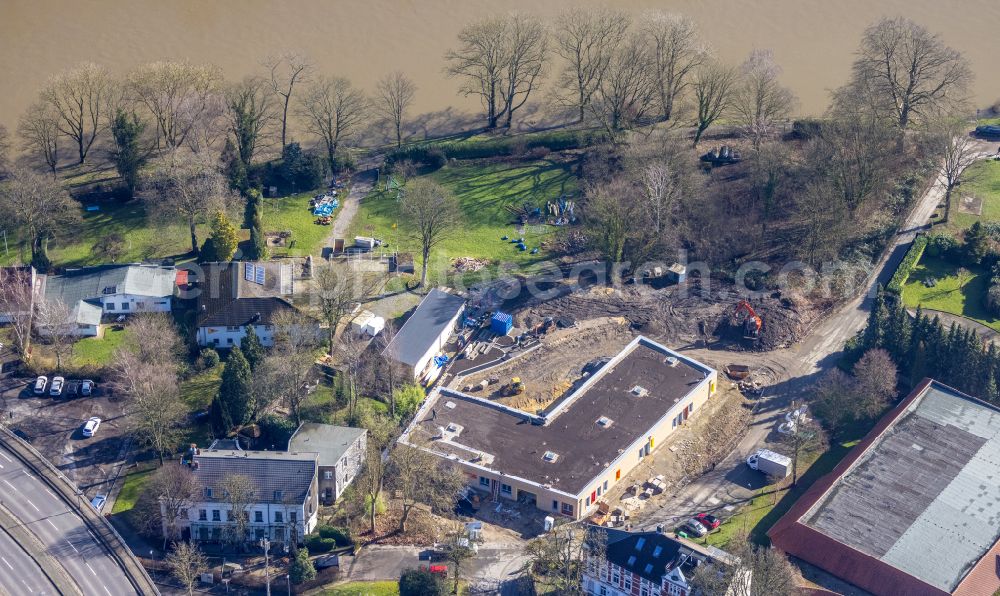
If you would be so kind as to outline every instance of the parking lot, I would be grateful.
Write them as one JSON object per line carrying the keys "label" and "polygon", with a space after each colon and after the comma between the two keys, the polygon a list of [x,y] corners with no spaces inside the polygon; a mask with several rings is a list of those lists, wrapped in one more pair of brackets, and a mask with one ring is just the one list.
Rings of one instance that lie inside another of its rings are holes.
{"label": "parking lot", "polygon": [[[98,494],[107,494],[119,472],[128,452],[125,422],[120,402],[110,395],[99,384],[91,397],[52,397],[45,395],[35,395],[32,390],[34,378],[0,378],[0,412],[4,423],[25,439],[83,490],[89,500]],[[82,431],[85,422],[94,415],[103,421],[93,437],[84,437]],[[78,379],[66,379],[68,384]]]}

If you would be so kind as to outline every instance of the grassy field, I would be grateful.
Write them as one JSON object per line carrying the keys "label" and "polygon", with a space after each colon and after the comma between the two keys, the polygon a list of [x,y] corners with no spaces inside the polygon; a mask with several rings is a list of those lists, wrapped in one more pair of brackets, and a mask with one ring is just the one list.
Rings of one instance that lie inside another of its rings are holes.
{"label": "grassy field", "polygon": [[[512,214],[504,208],[508,205],[520,207],[524,203],[543,208],[547,200],[556,200],[561,194],[575,192],[577,181],[571,170],[572,164],[541,160],[535,162],[514,165],[502,164],[461,163],[450,165],[429,175],[451,190],[460,202],[464,221],[459,229],[437,247],[432,256],[432,270],[449,269],[451,259],[464,256],[488,259],[494,264],[509,263],[528,268],[547,258],[547,252],[542,248],[537,255],[530,255],[530,249],[537,247],[557,229],[551,226],[528,226],[521,234],[516,228]],[[419,272],[419,242],[410,235],[411,229],[399,215],[398,204],[394,193],[376,192],[363,201],[350,229],[350,235],[374,236],[386,240],[392,248],[413,252]],[[524,237],[528,250],[520,252],[515,245],[500,239],[505,235],[511,238]]]}
{"label": "grassy field", "polygon": [[[989,274],[978,267],[959,269],[955,264],[940,258],[929,257],[925,254],[913,271],[903,289],[903,300],[906,306],[913,308],[918,306],[950,313],[968,318],[1000,331],[1000,320],[993,317],[987,310],[984,303],[988,282]],[[926,287],[922,282],[931,276],[938,281],[933,287]]]}
{"label": "grassy field", "polygon": [[152,469],[130,473],[124,477],[124,483],[116,499],[113,507],[110,513],[113,515],[121,513],[125,513],[133,509],[145,484],[150,478],[155,470]]}
{"label": "grassy field", "polygon": [[[991,160],[978,162],[970,167],[967,177],[967,181],[962,183],[954,192],[952,198],[951,213],[948,221],[943,227],[950,233],[958,235],[978,220],[985,222],[1000,222],[1000,162]],[[981,215],[961,212],[958,207],[961,203],[963,197],[974,196],[983,200]]]}
{"label": "grassy field", "polygon": [[119,329],[112,326],[106,326],[103,337],[85,338],[76,342],[73,347],[73,362],[79,366],[105,366],[111,363],[115,351],[126,337],[127,331],[123,328]]}
{"label": "grassy field", "polygon": [[[324,226],[313,223],[315,219],[309,206],[310,199],[317,194],[316,190],[279,198],[265,198],[264,203],[263,223],[265,232],[292,231],[290,246],[273,249],[272,254],[279,255],[302,256],[318,252],[330,231],[330,226]],[[334,211],[335,216],[339,216],[340,208]]]}
{"label": "grassy field", "polygon": [[[203,412],[208,409],[221,383],[221,375],[224,368],[224,363],[192,376],[181,384],[179,394],[191,413]],[[206,445],[211,441],[212,435],[209,418],[205,417],[200,422],[185,428],[185,436],[181,444],[194,443],[201,446]]]}
{"label": "grassy field", "polygon": [[326,587],[311,593],[312,596],[392,596],[400,594],[397,581],[373,581],[371,582],[349,582],[333,586]]}

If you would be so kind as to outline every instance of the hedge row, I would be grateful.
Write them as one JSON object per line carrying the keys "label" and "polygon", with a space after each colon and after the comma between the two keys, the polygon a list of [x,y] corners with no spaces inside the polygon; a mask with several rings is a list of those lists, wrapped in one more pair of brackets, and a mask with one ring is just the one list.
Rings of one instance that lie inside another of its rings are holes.
{"label": "hedge row", "polygon": [[426,164],[432,167],[442,167],[445,159],[479,159],[509,156],[534,149],[543,148],[552,151],[559,151],[586,147],[606,142],[610,139],[606,132],[597,130],[578,130],[576,131],[561,131],[483,140],[442,141],[400,148],[388,154],[386,161],[390,165],[403,160],[409,160]]}
{"label": "hedge row", "polygon": [[899,265],[886,288],[886,291],[896,295],[901,295],[903,287],[917,263],[918,263],[927,245],[928,241],[927,236],[920,235],[915,238],[910,248]]}

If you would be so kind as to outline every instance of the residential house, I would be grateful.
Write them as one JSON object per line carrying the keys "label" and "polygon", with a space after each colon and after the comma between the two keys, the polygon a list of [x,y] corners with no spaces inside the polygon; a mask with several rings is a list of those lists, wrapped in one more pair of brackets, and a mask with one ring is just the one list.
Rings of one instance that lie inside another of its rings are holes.
{"label": "residential house", "polygon": [[693,594],[690,579],[696,570],[703,565],[723,564],[730,556],[721,551],[672,538],[658,532],[629,532],[608,528],[600,528],[606,533],[607,543],[603,553],[595,552],[585,554],[586,561],[582,576],[582,586],[585,593],[591,596],[688,596]]}
{"label": "residential house", "polygon": [[189,531],[191,540],[217,542],[225,539],[227,530],[232,528],[235,517],[224,489],[226,478],[232,475],[242,475],[251,479],[254,489],[252,501],[247,507],[248,534],[243,538],[247,541],[256,541],[265,537],[276,543],[288,544],[293,540],[299,542],[317,526],[319,453],[207,449],[194,452],[188,469],[196,476],[200,489],[198,497],[187,510],[187,517],[178,524],[181,530]]}
{"label": "residential house", "polygon": [[333,504],[359,473],[363,464],[366,450],[367,433],[366,429],[315,423],[302,423],[290,439],[288,447],[289,452],[310,452],[314,451],[319,453],[319,484],[320,498],[325,505]]}
{"label": "residential house", "polygon": [[296,311],[290,300],[294,290],[291,264],[277,261],[261,262],[230,262],[205,264],[197,275],[189,275],[188,280],[197,284],[197,345],[225,348],[239,345],[249,326],[253,326],[263,345],[270,346],[274,343],[272,322],[278,313]]}
{"label": "residential house", "polygon": [[383,354],[404,366],[412,375],[414,379],[420,379],[434,366],[432,358],[441,352],[455,331],[460,317],[464,310],[465,298],[434,288],[427,294],[384,350]]}
{"label": "residential house", "polygon": [[716,393],[717,371],[640,335],[572,391],[541,412],[519,410],[491,400],[443,388],[434,388],[398,442],[428,451],[461,467],[471,486],[495,500],[513,500],[532,505],[548,513],[580,520],[589,514],[617,483],[648,458],[654,449],[680,427]]}
{"label": "residential house", "polygon": [[76,327],[75,336],[96,336],[100,334],[102,321],[106,315],[130,314],[144,312],[171,312],[177,270],[171,266],[139,264],[120,265],[106,265],[69,270],[62,274],[48,276],[44,289],[44,301],[59,301],[70,310],[70,322]]}

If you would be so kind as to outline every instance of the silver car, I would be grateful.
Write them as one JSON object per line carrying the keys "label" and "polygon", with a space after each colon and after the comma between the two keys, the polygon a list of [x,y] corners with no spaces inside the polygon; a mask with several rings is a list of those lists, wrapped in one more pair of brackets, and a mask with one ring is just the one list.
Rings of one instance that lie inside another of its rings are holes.
{"label": "silver car", "polygon": [[35,381],[33,389],[33,393],[37,395],[42,395],[45,393],[48,382],[47,377],[43,376],[38,376]]}
{"label": "silver car", "polygon": [[52,379],[49,391],[49,396],[57,397],[61,395],[62,393],[65,381],[64,377],[57,376]]}

